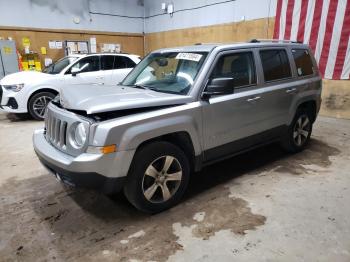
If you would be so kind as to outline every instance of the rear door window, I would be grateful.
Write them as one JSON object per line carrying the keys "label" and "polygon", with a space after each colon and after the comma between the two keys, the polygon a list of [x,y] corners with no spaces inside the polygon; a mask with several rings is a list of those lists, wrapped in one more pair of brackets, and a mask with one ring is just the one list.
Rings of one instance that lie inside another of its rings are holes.
{"label": "rear door window", "polygon": [[308,50],[304,49],[294,49],[293,48],[292,53],[296,67],[298,76],[304,76],[311,75],[314,73],[313,64]]}
{"label": "rear door window", "polygon": [[114,67],[114,69],[123,69],[127,68],[127,66],[125,62],[124,57],[120,56],[115,56]]}
{"label": "rear door window", "polygon": [[114,64],[115,56],[109,55],[105,55],[101,57],[101,69],[104,70],[113,70]]}
{"label": "rear door window", "polygon": [[260,51],[260,56],[262,64],[264,75],[265,80],[266,82],[270,81],[279,80],[291,77],[291,70],[286,50],[282,49],[271,49],[267,50],[264,50]]}

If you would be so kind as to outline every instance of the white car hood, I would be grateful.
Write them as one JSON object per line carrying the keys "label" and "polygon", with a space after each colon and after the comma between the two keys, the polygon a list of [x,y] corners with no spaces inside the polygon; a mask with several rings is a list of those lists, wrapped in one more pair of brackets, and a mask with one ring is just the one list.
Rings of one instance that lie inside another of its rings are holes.
{"label": "white car hood", "polygon": [[67,109],[84,111],[88,114],[92,114],[99,113],[122,110],[139,108],[183,104],[191,102],[193,99],[189,96],[164,93],[148,90],[134,88],[123,86],[80,85],[73,86],[66,86],[61,88],[60,97],[60,102],[63,107]]}
{"label": "white car hood", "polygon": [[6,76],[0,80],[0,84],[3,85],[23,84],[31,84],[35,83],[40,82],[47,79],[51,79],[55,77],[55,75],[52,75],[35,71],[24,71],[15,73]]}

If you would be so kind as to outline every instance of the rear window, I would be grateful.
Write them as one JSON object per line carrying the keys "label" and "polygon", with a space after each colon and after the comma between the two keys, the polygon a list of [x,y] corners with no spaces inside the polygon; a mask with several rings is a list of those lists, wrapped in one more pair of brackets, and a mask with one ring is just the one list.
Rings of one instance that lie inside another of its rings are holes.
{"label": "rear window", "polygon": [[129,58],[127,57],[123,57],[124,60],[126,65],[126,68],[131,68],[135,67],[136,63]]}
{"label": "rear window", "polygon": [[277,49],[279,50],[273,50],[269,49],[271,50],[266,50],[260,51],[260,56],[261,58],[264,75],[265,81],[272,81],[286,78],[291,77],[291,72],[290,65],[289,63],[287,54],[285,50]]}
{"label": "rear window", "polygon": [[308,50],[302,49],[295,49],[291,51],[294,59],[297,71],[298,76],[304,76],[311,75],[314,73],[312,61]]}

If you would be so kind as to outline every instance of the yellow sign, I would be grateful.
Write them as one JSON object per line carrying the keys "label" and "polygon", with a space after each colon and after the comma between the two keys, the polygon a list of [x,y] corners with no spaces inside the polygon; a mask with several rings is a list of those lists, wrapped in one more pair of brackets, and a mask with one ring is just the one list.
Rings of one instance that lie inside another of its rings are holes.
{"label": "yellow sign", "polygon": [[4,46],[3,49],[4,54],[12,54],[12,48],[7,46]]}
{"label": "yellow sign", "polygon": [[41,47],[41,54],[46,55],[47,53],[46,47]]}
{"label": "yellow sign", "polygon": [[35,67],[36,71],[41,71],[41,63],[39,62],[35,62]]}
{"label": "yellow sign", "polygon": [[28,62],[22,62],[22,66],[24,71],[30,70],[29,69],[29,67]]}
{"label": "yellow sign", "polygon": [[22,39],[22,43],[24,48],[28,47],[29,49],[31,42],[30,44],[30,39],[27,37],[23,37]]}

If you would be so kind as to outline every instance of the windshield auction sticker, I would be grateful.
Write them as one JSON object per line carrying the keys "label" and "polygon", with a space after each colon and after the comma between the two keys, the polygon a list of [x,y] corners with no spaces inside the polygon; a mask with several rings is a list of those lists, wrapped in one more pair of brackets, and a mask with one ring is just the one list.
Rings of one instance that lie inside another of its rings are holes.
{"label": "windshield auction sticker", "polygon": [[202,57],[202,55],[201,54],[191,53],[179,53],[178,55],[177,53],[176,59],[180,59],[194,61],[199,62]]}

